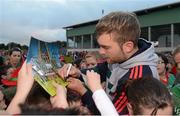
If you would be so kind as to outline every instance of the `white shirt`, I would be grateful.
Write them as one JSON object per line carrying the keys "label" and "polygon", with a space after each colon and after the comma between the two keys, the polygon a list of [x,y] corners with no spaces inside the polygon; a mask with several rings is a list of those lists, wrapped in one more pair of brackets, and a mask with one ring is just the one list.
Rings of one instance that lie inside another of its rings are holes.
{"label": "white shirt", "polygon": [[107,95],[103,89],[98,89],[100,90],[97,90],[94,92],[92,97],[94,101],[102,116],[119,116],[118,112],[116,110],[112,102]]}

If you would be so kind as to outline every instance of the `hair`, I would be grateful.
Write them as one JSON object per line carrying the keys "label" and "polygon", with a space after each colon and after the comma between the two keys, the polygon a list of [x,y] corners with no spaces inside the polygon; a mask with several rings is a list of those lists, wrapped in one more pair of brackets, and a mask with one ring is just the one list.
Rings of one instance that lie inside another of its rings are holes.
{"label": "hair", "polygon": [[85,59],[92,57],[95,57],[93,58],[97,59],[96,54],[98,54],[94,51],[90,51],[92,52],[88,52],[85,56]]}
{"label": "hair", "polygon": [[89,110],[85,107],[83,106],[75,107],[65,108],[67,109],[58,108],[44,109],[41,107],[35,105],[31,106],[31,107],[27,105],[23,105],[21,104],[20,106],[22,111],[21,114],[22,115],[89,115],[91,114]]}
{"label": "hair", "polygon": [[81,58],[77,59],[73,62],[74,66],[75,64],[77,68],[80,68],[80,64],[82,60]]}
{"label": "hair", "polygon": [[178,45],[174,50],[172,54],[173,54],[173,58],[177,53],[180,53],[180,45]]}
{"label": "hair", "polygon": [[67,101],[70,107],[73,103],[80,101],[81,101],[81,96],[78,92],[71,89],[68,89],[67,87]]}
{"label": "hair", "polygon": [[126,94],[128,99],[128,101],[132,106],[133,113],[134,115],[138,115],[143,114],[143,109],[146,108],[150,109],[154,109],[152,113],[152,116],[154,113],[155,115],[158,110],[158,109],[162,109],[170,105],[171,106],[173,106],[172,99],[170,94],[168,90],[165,85],[164,85],[158,80],[150,76],[146,77],[145,77],[135,80],[130,80],[127,84],[126,90]]}
{"label": "hair", "polygon": [[140,36],[140,25],[138,20],[135,14],[133,13],[128,12],[124,12],[118,11],[120,12],[113,12],[107,15],[100,19],[97,25],[96,26],[96,34],[97,38],[103,34],[111,34],[111,33],[115,34],[115,38],[112,38],[120,44],[124,43],[128,41],[132,41],[134,44],[134,46],[137,46],[138,40]]}
{"label": "hair", "polygon": [[[20,105],[22,112],[22,114],[65,114],[78,114],[83,113],[83,109],[85,109],[86,108],[81,108],[81,106],[79,106],[76,109],[75,106],[77,107],[77,105],[75,105],[73,103],[77,102],[81,100],[81,98],[80,94],[75,91],[68,89],[67,90],[67,100],[70,107],[66,109],[59,109],[53,108],[50,102],[50,95],[36,82],[35,82],[27,98],[25,103]],[[73,104],[74,105],[70,105],[72,104]],[[89,109],[85,110],[86,111]],[[85,111],[84,113],[86,113]]]}
{"label": "hair", "polygon": [[32,91],[30,91],[25,103],[26,104],[30,106],[34,106],[33,105],[39,106],[45,109],[47,109],[51,108],[50,97],[50,95],[36,82],[35,82],[31,90]]}
{"label": "hair", "polygon": [[162,59],[164,62],[166,68],[166,72],[168,70],[167,63],[168,65],[169,61],[167,57],[162,53],[157,53],[158,57],[162,58]]}
{"label": "hair", "polygon": [[9,52],[10,57],[14,51],[16,51],[22,53],[21,49],[17,47],[12,48]]}
{"label": "hair", "polygon": [[4,65],[4,59],[1,55],[0,57],[0,66],[3,65]]}

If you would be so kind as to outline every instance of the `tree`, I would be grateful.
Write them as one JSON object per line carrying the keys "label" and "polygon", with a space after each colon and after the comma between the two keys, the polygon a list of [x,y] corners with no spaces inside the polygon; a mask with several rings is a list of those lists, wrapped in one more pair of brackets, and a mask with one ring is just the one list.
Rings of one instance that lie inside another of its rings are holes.
{"label": "tree", "polygon": [[0,45],[0,49],[2,50],[3,48],[3,51],[6,47],[7,46],[3,43],[1,44]]}
{"label": "tree", "polygon": [[21,48],[23,50],[28,50],[28,46],[26,45],[22,45]]}

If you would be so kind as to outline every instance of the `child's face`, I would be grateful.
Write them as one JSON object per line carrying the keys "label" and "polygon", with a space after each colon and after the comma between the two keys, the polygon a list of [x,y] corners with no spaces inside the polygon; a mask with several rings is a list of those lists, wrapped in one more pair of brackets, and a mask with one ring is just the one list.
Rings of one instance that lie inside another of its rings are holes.
{"label": "child's face", "polygon": [[86,63],[84,61],[80,63],[80,67],[81,69],[85,69],[86,67]]}
{"label": "child's face", "polygon": [[166,71],[166,66],[164,62],[161,57],[159,57],[158,62],[157,68],[159,75],[164,74]]}
{"label": "child's face", "polygon": [[97,61],[96,58],[92,57],[88,57],[90,58],[86,58],[86,64],[87,68],[92,68],[96,66],[97,65]]}

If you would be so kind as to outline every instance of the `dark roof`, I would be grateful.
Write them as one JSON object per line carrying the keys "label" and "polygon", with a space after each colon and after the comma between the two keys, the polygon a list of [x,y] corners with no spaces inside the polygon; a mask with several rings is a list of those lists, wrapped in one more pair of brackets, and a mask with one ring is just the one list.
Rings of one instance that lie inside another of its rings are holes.
{"label": "dark roof", "polygon": [[75,28],[89,25],[96,24],[98,23],[99,19],[95,20],[94,20],[82,23],[78,24],[71,25],[66,27],[62,27],[65,29],[70,28]]}
{"label": "dark roof", "polygon": [[134,11],[135,14],[136,12],[136,16],[137,15],[140,16],[138,15],[143,15],[148,13],[157,11],[162,10],[164,10],[172,8],[180,7],[180,2],[173,2],[175,3],[166,4],[162,5],[149,8],[141,10]]}
{"label": "dark roof", "polygon": [[[142,15],[153,12],[160,10],[165,10],[171,8],[175,8],[180,6],[180,2],[173,2],[175,3],[166,4],[158,6],[145,9],[134,11],[135,14],[139,16],[140,15]],[[99,19],[91,21],[90,21],[78,24],[71,25],[69,26],[63,27],[64,29],[75,28],[89,25],[96,24],[98,23]]]}

